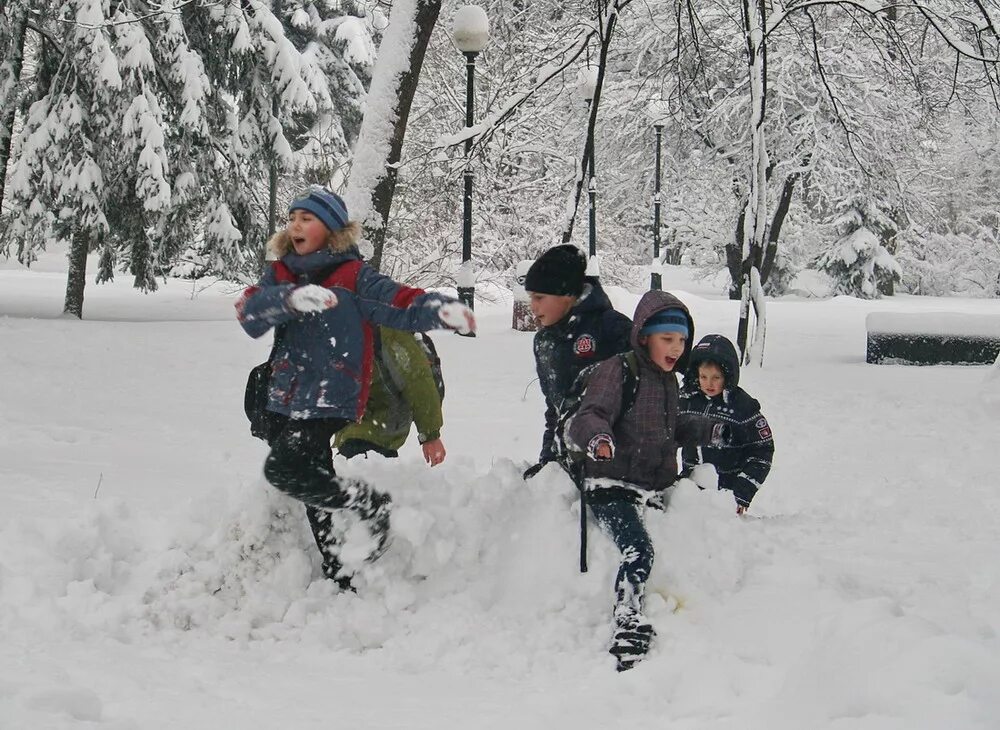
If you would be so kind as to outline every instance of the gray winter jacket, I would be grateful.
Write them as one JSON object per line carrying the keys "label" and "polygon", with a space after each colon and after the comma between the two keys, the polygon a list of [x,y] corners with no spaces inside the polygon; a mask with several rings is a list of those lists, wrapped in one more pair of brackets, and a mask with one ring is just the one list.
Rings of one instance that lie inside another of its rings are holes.
{"label": "gray winter jacket", "polygon": [[[584,467],[584,477],[625,481],[647,490],[661,490],[673,484],[677,477],[677,445],[698,445],[711,443],[713,421],[699,416],[679,418],[679,389],[675,372],[666,372],[652,362],[645,347],[639,344],[639,330],[652,315],[669,308],[680,308],[687,314],[690,334],[683,353],[674,370],[685,372],[694,333],[694,323],[685,305],[670,293],[652,290],[643,296],[636,308],[631,335],[631,344],[637,356],[639,379],[634,405],[625,413],[621,413],[623,378],[621,358],[612,358],[597,365],[589,376],[579,411],[566,426],[571,446],[588,454]],[[593,448],[602,436],[613,443],[613,458],[606,461],[594,461]]]}

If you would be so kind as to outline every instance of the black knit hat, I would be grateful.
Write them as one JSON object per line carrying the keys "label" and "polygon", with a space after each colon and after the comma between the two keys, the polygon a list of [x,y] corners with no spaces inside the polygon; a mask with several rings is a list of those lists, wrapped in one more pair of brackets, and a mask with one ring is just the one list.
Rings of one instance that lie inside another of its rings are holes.
{"label": "black knit hat", "polygon": [[525,277],[524,287],[527,292],[565,296],[580,296],[583,291],[587,261],[583,253],[576,247],[570,244],[563,244],[551,248],[545,252],[533,263]]}

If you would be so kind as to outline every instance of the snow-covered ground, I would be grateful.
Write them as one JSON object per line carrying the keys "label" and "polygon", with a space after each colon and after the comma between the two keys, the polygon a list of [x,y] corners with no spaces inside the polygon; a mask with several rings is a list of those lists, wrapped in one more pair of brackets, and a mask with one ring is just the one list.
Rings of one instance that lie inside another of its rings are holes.
{"label": "snow-covered ground", "polygon": [[[265,357],[270,343],[246,338],[232,316],[233,293],[220,285],[193,295],[190,283],[170,281],[154,296],[135,294],[126,282],[88,288],[84,322],[60,319],[64,274],[0,266],[0,728],[202,729],[300,727],[432,729],[665,727],[696,730],[910,730],[996,728],[1000,712],[1000,546],[997,539],[1000,380],[986,367],[866,366],[864,320],[869,311],[960,312],[1000,316],[998,301],[898,297],[873,303],[850,299],[770,301],[765,368],[744,373],[743,385],[761,400],[777,439],[776,464],[749,517],[740,520],[728,495],[678,488],[668,512],[648,517],[658,552],[648,607],[659,635],[651,658],[630,673],[616,674],[607,647],[612,575],[618,561],[610,544],[591,530],[590,573],[579,575],[576,501],[569,481],[552,466],[526,485],[518,473],[538,452],[543,408],[531,357],[531,334],[510,331],[510,303],[480,304],[480,338],[434,334],[444,361],[447,462],[432,471],[409,444],[400,460],[342,464],[393,492],[394,546],[364,577],[359,595],[339,595],[322,579],[300,508],[266,486],[259,473],[266,447],[249,437],[241,408],[246,372]],[[710,293],[673,268],[664,280],[693,310],[699,333],[735,334],[736,304]],[[614,290],[615,305],[631,315],[639,294]]]}

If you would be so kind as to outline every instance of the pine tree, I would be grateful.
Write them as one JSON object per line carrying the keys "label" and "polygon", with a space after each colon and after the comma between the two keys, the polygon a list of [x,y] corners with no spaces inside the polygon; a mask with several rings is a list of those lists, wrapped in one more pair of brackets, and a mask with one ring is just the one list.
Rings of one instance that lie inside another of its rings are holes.
{"label": "pine tree", "polygon": [[891,225],[891,220],[874,205],[858,195],[842,204],[840,214],[832,223],[838,235],[828,250],[817,258],[816,267],[831,276],[837,293],[869,299],[879,298],[882,285],[887,281],[899,282],[902,275],[901,268],[892,255],[882,244],[884,230]]}

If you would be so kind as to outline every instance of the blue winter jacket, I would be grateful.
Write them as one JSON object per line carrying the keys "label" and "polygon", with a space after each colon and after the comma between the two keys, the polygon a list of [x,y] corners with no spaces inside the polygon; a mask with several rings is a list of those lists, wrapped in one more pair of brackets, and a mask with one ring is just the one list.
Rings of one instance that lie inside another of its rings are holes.
{"label": "blue winter jacket", "polygon": [[273,357],[268,410],[297,419],[343,418],[353,421],[361,419],[366,405],[373,353],[368,322],[408,331],[426,331],[444,327],[437,312],[443,303],[456,301],[445,296],[403,286],[364,263],[358,272],[355,292],[333,285],[338,302],[334,308],[315,313],[302,313],[289,307],[288,296],[297,286],[322,283],[340,264],[362,259],[356,247],[340,252],[324,249],[307,255],[287,254],[279,260],[295,278],[295,283],[280,283],[274,266],[270,267],[258,284],[247,289],[236,306],[240,324],[251,337],[258,338],[275,326],[277,346]]}

